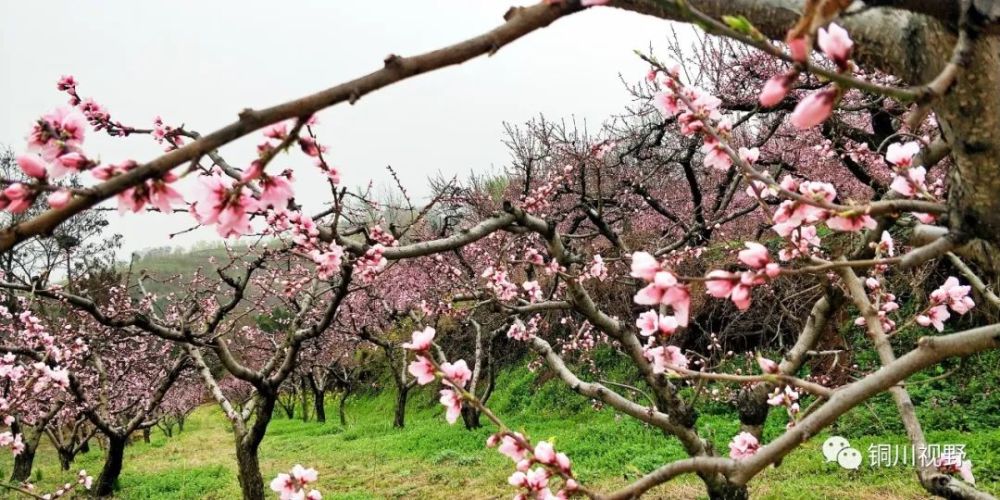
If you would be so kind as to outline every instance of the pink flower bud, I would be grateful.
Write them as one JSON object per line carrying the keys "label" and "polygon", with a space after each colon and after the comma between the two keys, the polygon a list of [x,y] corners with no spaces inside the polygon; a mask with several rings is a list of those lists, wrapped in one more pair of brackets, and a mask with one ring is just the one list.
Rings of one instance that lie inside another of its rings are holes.
{"label": "pink flower bud", "polygon": [[72,193],[64,188],[49,195],[47,201],[50,206],[55,209],[59,209],[66,206],[72,198]]}
{"label": "pink flower bud", "polygon": [[25,174],[38,179],[45,179],[47,173],[45,164],[39,156],[31,154],[33,155],[19,155],[16,160],[19,166]]}

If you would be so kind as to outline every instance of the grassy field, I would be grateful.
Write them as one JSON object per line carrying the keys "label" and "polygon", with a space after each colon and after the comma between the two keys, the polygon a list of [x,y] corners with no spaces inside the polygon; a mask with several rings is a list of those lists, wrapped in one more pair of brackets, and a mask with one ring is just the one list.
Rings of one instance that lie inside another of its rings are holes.
{"label": "grassy field", "polygon": [[[483,445],[490,429],[467,431],[461,425],[447,426],[428,390],[411,396],[406,429],[391,428],[391,394],[353,398],[348,407],[348,427],[338,425],[335,407],[328,412],[333,421],[323,424],[276,418],[261,449],[261,466],[267,479],[299,462],[320,470],[319,487],[327,499],[416,498],[510,498],[512,491],[504,481],[512,470],[509,460]],[[553,400],[575,397],[551,382],[539,391],[521,371],[506,377],[492,404],[513,425],[537,439],[551,439],[574,460],[574,468],[584,483],[607,491],[661,464],[684,455],[678,445],[658,433],[608,410],[596,411],[583,404],[568,412]],[[214,406],[207,405],[193,413],[183,433],[167,439],[157,431],[149,444],[138,442],[128,449],[118,497],[134,499],[195,498],[229,499],[240,497],[234,466],[234,456],[228,424]],[[753,498],[809,498],[878,499],[926,498],[906,467],[846,471],[831,463],[825,463],[818,448],[825,438],[821,435],[751,482]],[[929,431],[930,443],[965,443],[981,485],[996,495],[1000,491],[1000,429],[973,434]],[[43,443],[37,458],[35,478],[43,489],[66,481],[67,473],[60,472],[53,452]],[[698,498],[704,495],[700,484],[694,476],[685,476],[653,491],[649,498]],[[733,418],[706,414],[700,420],[705,433],[723,450],[736,429]],[[853,436],[850,443],[864,454],[871,443],[904,443],[901,436]],[[101,450],[95,446],[89,454],[80,457],[75,465],[96,475],[101,466]],[[767,424],[767,437],[779,433],[785,417],[778,415]],[[10,460],[0,462],[0,474],[9,475]]]}

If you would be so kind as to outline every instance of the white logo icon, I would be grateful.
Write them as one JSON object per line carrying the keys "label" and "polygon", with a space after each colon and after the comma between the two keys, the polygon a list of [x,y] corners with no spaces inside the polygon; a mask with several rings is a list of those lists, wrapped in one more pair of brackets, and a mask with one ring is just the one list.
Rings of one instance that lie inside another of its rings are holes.
{"label": "white logo icon", "polygon": [[839,436],[832,436],[823,443],[822,452],[827,462],[837,462],[843,469],[856,470],[860,467],[863,459],[860,451],[851,447],[847,439]]}
{"label": "white logo icon", "polygon": [[838,463],[842,468],[852,470],[857,470],[860,466],[862,462],[862,456],[859,450],[852,448],[845,448],[838,453],[837,460]]}
{"label": "white logo icon", "polygon": [[842,450],[850,447],[849,443],[845,438],[838,436],[832,436],[823,443],[822,452],[827,462],[836,462],[838,454]]}

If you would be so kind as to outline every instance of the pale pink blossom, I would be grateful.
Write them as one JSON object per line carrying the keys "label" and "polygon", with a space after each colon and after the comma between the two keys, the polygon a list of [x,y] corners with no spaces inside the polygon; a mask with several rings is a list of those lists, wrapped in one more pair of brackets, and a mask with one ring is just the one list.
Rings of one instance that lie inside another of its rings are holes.
{"label": "pale pink blossom", "polygon": [[797,104],[790,117],[791,123],[798,129],[807,129],[820,124],[828,118],[832,112],[835,101],[838,93],[835,87],[828,87],[828,88],[812,93],[804,98]]}
{"label": "pale pink blossom", "polygon": [[831,23],[828,29],[821,28],[818,30],[817,43],[826,56],[834,62],[842,72],[847,69],[847,64],[853,44],[853,42],[845,29],[836,23]]}
{"label": "pale pink blossom", "polygon": [[412,335],[411,342],[403,343],[402,346],[406,349],[417,351],[426,351],[431,345],[436,333],[435,329],[429,326],[422,330],[413,332]]}
{"label": "pale pink blossom", "polygon": [[293,189],[290,182],[284,175],[272,176],[264,174],[259,181],[262,188],[262,191],[259,200],[259,208],[273,207],[277,210],[283,210],[287,207],[288,202],[294,195]]}
{"label": "pale pink blossom", "polygon": [[645,336],[649,336],[655,333],[658,329],[658,313],[654,310],[649,310],[639,315],[635,325],[640,329],[640,333]]}
{"label": "pale pink blossom", "polygon": [[930,295],[931,300],[937,304],[945,304],[953,311],[963,316],[976,305],[969,295],[972,287],[967,285],[962,286],[957,278],[952,276],[948,278],[942,286],[932,292]]}
{"label": "pale pink blossom", "polygon": [[759,243],[753,242],[745,242],[746,249],[739,252],[738,255],[739,260],[752,269],[761,269],[771,262],[770,259],[767,248]]}
{"label": "pale pink blossom", "polygon": [[523,445],[523,436],[518,433],[513,433],[513,435],[504,435],[501,439],[498,448],[498,452],[509,457],[515,462],[521,461],[527,453],[527,449]]}
{"label": "pale pink blossom", "polygon": [[926,170],[923,166],[908,168],[900,174],[895,174],[890,185],[891,189],[907,197],[913,197],[919,194],[927,191],[926,182]]}
{"label": "pale pink blossom", "polygon": [[661,346],[645,349],[644,355],[651,362],[653,372],[657,374],[663,373],[674,367],[684,369],[688,368],[688,360],[679,347],[671,345],[667,346]]}
{"label": "pale pink blossom", "polygon": [[768,108],[775,106],[781,102],[786,97],[799,74],[795,71],[788,72],[774,75],[766,82],[759,96],[759,102],[763,107]]}
{"label": "pale pink blossom", "polygon": [[443,389],[439,391],[440,397],[439,402],[446,407],[446,419],[449,424],[454,424],[457,420],[461,413],[462,405],[461,396],[456,391],[449,389]]}
{"label": "pale pink blossom", "polygon": [[281,500],[287,500],[291,499],[298,489],[295,480],[288,474],[284,473],[280,473],[270,482],[270,489],[275,492],[278,493]]}
{"label": "pale pink blossom", "polygon": [[300,482],[303,486],[310,483],[317,481],[318,477],[317,471],[313,468],[306,468],[299,464],[296,464],[291,471],[291,475]]}
{"label": "pale pink blossom", "polygon": [[46,165],[42,159],[36,154],[23,154],[17,156],[16,161],[23,172],[28,175],[37,179],[45,179],[47,175]]}
{"label": "pale pink blossom", "polygon": [[759,148],[755,147],[751,148],[740,147],[738,151],[738,155],[741,159],[741,160],[750,165],[754,164],[758,161],[760,154]]}
{"label": "pale pink blossom", "polygon": [[920,151],[920,144],[914,140],[906,143],[893,143],[888,146],[885,157],[886,161],[900,169],[910,168],[912,166],[912,160]]}
{"label": "pale pink blossom", "polygon": [[665,305],[672,306],[679,326],[687,326],[690,307],[690,294],[688,288],[684,285],[679,283],[673,273],[662,271],[656,273],[652,282],[637,293],[634,298],[634,302],[641,305]]}
{"label": "pale pink blossom", "polygon": [[50,194],[47,198],[48,205],[56,210],[66,206],[72,198],[72,194],[69,190],[61,189]]}
{"label": "pale pink blossom", "polygon": [[939,332],[943,331],[944,327],[944,322],[951,318],[946,305],[938,305],[928,309],[925,314],[918,315],[916,319],[917,323],[925,327],[932,326]]}
{"label": "pale pink blossom", "polygon": [[730,451],[730,457],[734,459],[742,459],[747,458],[755,454],[761,446],[756,437],[747,432],[741,432],[733,438],[729,445]]}
{"label": "pale pink blossom", "polygon": [[408,365],[408,372],[416,378],[418,384],[425,385],[433,381],[436,375],[434,366],[429,359],[423,356],[419,356]]}
{"label": "pale pink blossom", "polygon": [[464,387],[472,377],[472,373],[464,360],[459,360],[454,364],[446,362],[441,365],[441,370],[450,381],[456,384],[460,387]]}
{"label": "pale pink blossom", "polygon": [[852,212],[845,215],[836,215],[829,218],[826,223],[829,228],[837,231],[850,232],[855,232],[864,229],[873,230],[877,228],[877,222],[867,214],[855,212]]}
{"label": "pale pink blossom", "polygon": [[805,62],[808,57],[808,55],[810,48],[806,37],[801,37],[797,38],[786,40],[786,43],[790,49],[791,57],[798,62]]}
{"label": "pale pink blossom", "polygon": [[633,252],[631,262],[631,276],[643,279],[646,281],[652,281],[661,268],[659,262],[650,254],[646,252]]}
{"label": "pale pink blossom", "polygon": [[711,168],[722,171],[727,171],[732,165],[732,159],[719,143],[710,144],[707,140],[701,149],[705,152],[704,165]]}
{"label": "pale pink blossom", "polygon": [[777,374],[779,370],[778,364],[770,359],[759,356],[756,358],[757,362],[763,373],[772,374]]}
{"label": "pale pink blossom", "polygon": [[539,462],[545,464],[553,464],[555,461],[556,455],[552,444],[545,441],[539,441],[534,448],[534,458]]}

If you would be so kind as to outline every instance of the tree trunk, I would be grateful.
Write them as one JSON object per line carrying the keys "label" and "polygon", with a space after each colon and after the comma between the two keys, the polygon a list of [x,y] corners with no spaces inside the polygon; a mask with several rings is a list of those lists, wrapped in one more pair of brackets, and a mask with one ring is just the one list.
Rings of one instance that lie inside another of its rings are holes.
{"label": "tree trunk", "polygon": [[404,386],[398,388],[393,424],[394,427],[400,428],[404,428],[405,424],[405,411],[409,388]]}
{"label": "tree trunk", "polygon": [[317,422],[322,423],[326,423],[325,406],[324,408],[325,400],[325,392],[322,388],[318,388],[314,384],[313,389],[313,394],[314,412]]}
{"label": "tree trunk", "polygon": [[[290,420],[294,418],[295,408],[295,402],[293,398],[287,405],[283,403],[280,404],[285,413],[287,418]],[[294,395],[291,397],[294,398]]]}
{"label": "tree trunk", "polygon": [[17,483],[25,481],[30,478],[34,459],[38,443],[37,439],[32,440],[30,438],[26,440],[24,450],[14,458],[13,472],[11,478],[11,483]]}
{"label": "tree trunk", "polygon": [[309,418],[308,409],[308,392],[307,383],[304,377],[301,382],[301,388],[300,392],[301,396],[301,408],[302,418],[303,422],[308,422]]}
{"label": "tree trunk", "polygon": [[237,437],[236,450],[238,469],[238,479],[243,495],[243,500],[265,500],[264,482],[260,470],[257,449],[257,444],[242,444],[240,437]]}
{"label": "tree trunk", "polygon": [[142,435],[144,443],[149,444],[151,436],[151,432],[150,428],[146,428],[142,430]]}
{"label": "tree trunk", "polygon": [[350,394],[350,390],[344,390],[340,398],[339,405],[339,410],[338,410],[341,426],[345,427],[347,426],[346,411],[346,402]]}
{"label": "tree trunk", "polygon": [[729,483],[717,483],[713,481],[708,484],[708,491],[710,500],[745,500],[749,499],[748,490],[746,486],[740,486]]}
{"label": "tree trunk", "polygon": [[463,405],[461,413],[465,427],[469,430],[476,429],[481,427],[480,416],[480,412],[475,408],[470,405]]}
{"label": "tree trunk", "polygon": [[90,440],[89,438],[85,441],[84,441],[80,447],[80,453],[86,454],[89,453],[90,449]]}
{"label": "tree trunk", "polygon": [[69,451],[59,448],[57,451],[61,469],[64,471],[70,470],[71,465],[75,458],[73,453]]}
{"label": "tree trunk", "polygon": [[123,466],[124,453],[128,437],[108,436],[107,454],[103,468],[96,482],[94,494],[99,497],[111,496],[115,488]]}
{"label": "tree trunk", "polygon": [[183,431],[186,417],[180,417],[177,419],[178,433],[184,432]]}

